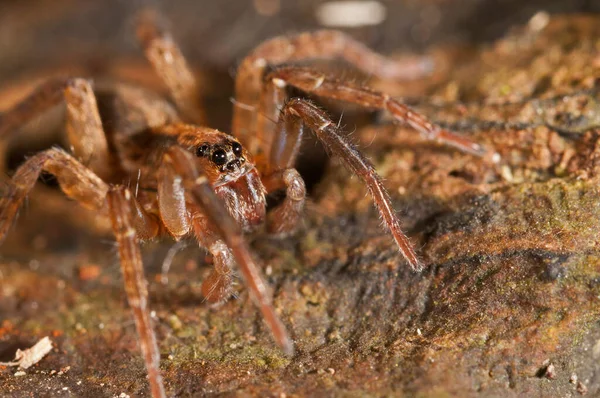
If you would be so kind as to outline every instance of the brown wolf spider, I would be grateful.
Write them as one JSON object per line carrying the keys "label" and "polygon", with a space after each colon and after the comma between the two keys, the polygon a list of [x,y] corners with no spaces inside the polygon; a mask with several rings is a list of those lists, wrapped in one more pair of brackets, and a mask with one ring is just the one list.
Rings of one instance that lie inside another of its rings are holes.
{"label": "brown wolf spider", "polygon": [[[312,69],[289,65],[300,60],[342,58],[365,72],[390,78],[399,77],[406,73],[402,65],[383,57],[338,31],[322,31],[272,39],[257,47],[239,66],[236,79],[236,102],[231,135],[202,126],[204,120],[198,98],[197,84],[180,51],[154,13],[146,12],[139,18],[137,28],[138,37],[152,66],[167,87],[179,114],[169,102],[140,88],[120,83],[92,89],[90,81],[80,78],[53,79],[45,83],[21,102],[0,116],[0,138],[61,101],[67,104],[66,132],[73,154],[57,148],[49,149],[27,159],[16,171],[8,183],[7,194],[0,199],[0,242],[5,238],[23,201],[43,171],[53,174],[65,194],[85,207],[102,213],[110,218],[117,242],[128,302],[132,309],[153,397],[164,397],[165,393],[159,367],[159,352],[151,321],[139,242],[167,234],[177,239],[191,234],[214,257],[214,269],[202,285],[202,293],[210,302],[222,302],[230,296],[234,264],[238,266],[254,301],[279,346],[288,354],[293,353],[293,342],[273,309],[269,290],[242,235],[266,222],[268,231],[280,235],[290,234],[295,228],[302,214],[306,193],[304,181],[294,167],[305,126],[314,133],[330,153],[341,158],[347,167],[364,181],[386,226],[390,231],[405,259],[414,270],[422,268],[409,241],[402,231],[388,194],[370,162],[349,142],[323,110],[303,98],[286,99],[286,87],[290,86],[307,93],[388,111],[399,121],[407,123],[430,139],[436,139],[470,153],[481,155],[485,152],[479,144],[440,128],[388,95],[333,79]],[[129,111],[112,122],[105,132],[94,95],[106,90]],[[267,217],[265,195],[276,190],[285,190],[286,196]],[[135,195],[121,185],[128,180],[138,180]]]}

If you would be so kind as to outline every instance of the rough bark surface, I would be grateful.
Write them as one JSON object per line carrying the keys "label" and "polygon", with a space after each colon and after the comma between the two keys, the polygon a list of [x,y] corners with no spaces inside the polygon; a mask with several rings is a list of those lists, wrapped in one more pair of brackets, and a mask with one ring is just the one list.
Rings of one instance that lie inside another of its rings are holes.
{"label": "rough bark surface", "polygon": [[[600,255],[598,251],[600,224],[600,105],[600,18],[588,16],[555,16],[543,27],[530,23],[489,45],[469,50],[446,46],[435,49],[436,69],[433,77],[412,83],[373,82],[374,86],[409,99],[416,109],[496,150],[502,156],[499,163],[466,155],[422,139],[415,131],[388,123],[384,117],[357,130],[353,136],[385,179],[404,224],[427,267],[420,275],[408,270],[391,239],[381,228],[365,188],[334,159],[314,189],[303,227],[297,235],[281,241],[262,236],[253,237],[253,250],[264,264],[275,293],[275,304],[296,342],[297,354],[289,359],[277,350],[242,285],[239,298],[214,309],[203,303],[199,285],[209,270],[203,252],[191,246],[176,254],[167,284],[160,283],[159,268],[173,242],[155,242],[145,246],[144,253],[167,390],[173,395],[296,396],[539,396],[600,395]],[[38,364],[17,377],[14,368],[0,367],[0,393],[13,396],[54,396],[60,394],[88,397],[149,394],[143,363],[138,351],[135,330],[121,284],[115,250],[102,222],[45,186],[34,191],[8,239],[0,250],[0,361],[10,361],[17,348],[27,347],[49,334],[56,348]]]}

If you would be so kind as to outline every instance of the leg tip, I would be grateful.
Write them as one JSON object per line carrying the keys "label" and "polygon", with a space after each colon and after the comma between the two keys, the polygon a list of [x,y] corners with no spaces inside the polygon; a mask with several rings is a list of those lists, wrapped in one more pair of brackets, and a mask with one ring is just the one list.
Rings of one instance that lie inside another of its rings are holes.
{"label": "leg tip", "polygon": [[422,262],[416,257],[415,253],[409,253],[412,255],[408,256],[404,253],[403,254],[410,267],[412,271],[417,272],[421,272],[424,268],[424,266]]}
{"label": "leg tip", "polygon": [[284,340],[286,341],[281,342],[280,347],[284,353],[287,357],[293,357],[295,353],[295,349],[293,341],[292,341],[289,337]]}

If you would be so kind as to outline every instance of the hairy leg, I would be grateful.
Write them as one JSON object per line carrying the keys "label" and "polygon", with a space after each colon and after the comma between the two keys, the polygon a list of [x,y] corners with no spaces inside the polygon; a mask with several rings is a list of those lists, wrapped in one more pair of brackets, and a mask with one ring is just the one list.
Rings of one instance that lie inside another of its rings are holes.
{"label": "hairy leg", "polygon": [[147,282],[144,276],[143,266],[136,229],[134,228],[133,209],[130,205],[132,196],[129,191],[121,187],[116,187],[107,193],[107,198],[108,209],[114,233],[117,240],[121,268],[124,279],[126,293],[129,305],[132,309],[137,330],[140,340],[140,346],[148,372],[150,388],[154,398],[166,397],[159,366],[160,354],[153,329],[148,302]]}
{"label": "hairy leg", "polygon": [[268,192],[273,192],[278,190],[285,189],[285,197],[282,203],[269,212],[267,228],[269,233],[279,236],[284,236],[295,231],[299,225],[303,213],[306,194],[305,182],[295,168],[288,168],[276,171],[263,178],[263,183]]}
{"label": "hairy leg", "polygon": [[[181,184],[170,185],[175,188],[171,194],[175,197],[187,197],[192,203],[192,211],[195,206],[200,209],[214,229],[219,239],[224,242],[231,253],[250,292],[250,295],[260,310],[278,345],[288,354],[293,353],[293,344],[285,328],[273,308],[271,294],[249,250],[240,227],[229,213],[215,193],[207,178],[196,170],[193,154],[180,147],[175,146],[168,149],[163,158],[163,166],[167,174],[171,176],[170,180],[180,180]],[[227,252],[214,245],[208,249],[223,257],[223,263],[229,262]],[[226,268],[222,268],[223,273],[228,272]],[[167,189],[163,192],[167,195]],[[161,212],[161,217],[165,217]]]}
{"label": "hairy leg", "polygon": [[[361,178],[367,187],[384,222],[394,238],[402,254],[413,269],[418,271],[422,268],[411,244],[401,229],[400,223],[392,206],[389,195],[371,163],[344,136],[323,110],[303,99],[293,98],[283,107],[278,130],[278,134],[273,144],[271,158],[276,167],[293,164],[297,151],[297,147],[303,130],[297,124],[304,124],[312,130],[330,153],[339,157],[349,170]],[[289,126],[297,126],[290,130]],[[288,128],[281,128],[281,126],[288,126]]]}
{"label": "hairy leg", "polygon": [[21,204],[34,185],[42,171],[49,172],[57,178],[60,187],[66,195],[88,208],[97,211],[106,212],[110,215],[118,244],[128,300],[133,310],[142,349],[149,374],[151,387],[154,397],[165,397],[158,368],[159,357],[155,339],[150,323],[147,305],[147,295],[137,241],[136,227],[140,227],[141,235],[149,238],[158,233],[157,221],[147,214],[128,191],[117,189],[113,190],[95,174],[61,149],[51,149],[33,156],[21,165],[8,183],[7,194],[0,199],[0,242],[2,242],[15,218]]}
{"label": "hairy leg", "polygon": [[[271,92],[283,91],[287,85],[295,87],[306,92],[324,97],[357,104],[365,107],[386,110],[398,121],[406,123],[422,134],[428,139],[440,141],[445,144],[455,147],[465,152],[480,156],[484,155],[486,151],[481,145],[467,138],[441,128],[432,123],[424,116],[414,111],[407,106],[385,94],[375,91],[363,86],[355,85],[330,78],[324,74],[308,68],[294,67],[282,67],[276,69],[267,76],[264,98],[260,103],[265,112],[277,112],[283,104],[282,102],[274,106],[265,103],[275,98]],[[267,124],[264,127],[266,137],[275,128]]]}
{"label": "hairy leg", "polygon": [[66,195],[76,200],[85,207],[98,211],[103,210],[108,186],[94,173],[61,149],[49,149],[30,158],[17,169],[6,189],[7,193],[0,198],[0,243],[5,238],[13,222],[22,203],[35,184],[41,172],[46,171],[56,176],[61,188]]}
{"label": "hairy leg", "polygon": [[167,87],[180,112],[191,122],[202,125],[205,120],[199,94],[197,81],[190,69],[180,49],[174,41],[156,12],[149,9],[139,14],[137,26],[137,33],[138,39],[144,49],[147,58],[158,75]]}
{"label": "hairy leg", "polygon": [[[264,139],[261,129],[255,123],[266,123],[260,120],[263,116],[258,113],[260,95],[262,91],[264,71],[268,65],[275,66],[280,64],[312,59],[333,59],[340,58],[345,60],[366,73],[386,78],[405,78],[415,74],[414,64],[408,65],[409,73],[405,62],[397,62],[374,52],[364,45],[342,32],[330,30],[324,30],[316,32],[287,37],[278,37],[267,41],[260,45],[245,58],[240,65],[237,72],[235,87],[235,104],[232,130],[235,137],[239,139],[251,152],[255,153],[262,148],[269,148],[268,144],[262,147]],[[427,63],[423,63],[422,67],[425,74],[431,68]]]}
{"label": "hairy leg", "polygon": [[192,208],[192,223],[194,234],[196,238],[201,246],[207,248],[213,257],[213,268],[210,275],[202,282],[201,290],[204,298],[211,303],[220,303],[225,301],[231,297],[232,293],[232,289],[235,277],[234,271],[236,263],[231,251],[220,237],[217,229],[199,207]]}
{"label": "hairy leg", "polygon": [[108,144],[101,122],[96,101],[91,85],[87,80],[79,78],[56,78],[48,81],[39,87],[23,100],[5,112],[0,115],[0,139],[7,137],[12,132],[35,117],[64,101],[67,109],[67,120],[66,127],[68,140],[75,156],[83,163],[101,177],[107,177],[110,172]]}

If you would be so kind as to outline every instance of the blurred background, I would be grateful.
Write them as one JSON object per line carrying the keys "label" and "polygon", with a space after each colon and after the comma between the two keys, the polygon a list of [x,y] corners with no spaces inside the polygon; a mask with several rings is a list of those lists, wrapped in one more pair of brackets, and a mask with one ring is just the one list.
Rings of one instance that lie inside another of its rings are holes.
{"label": "blurred background", "polygon": [[[228,131],[231,118],[231,97],[236,66],[251,49],[264,40],[278,35],[322,28],[343,29],[376,50],[388,54],[431,52],[433,48],[455,46],[463,51],[447,63],[446,69],[457,68],[457,62],[465,59],[464,49],[499,38],[512,28],[527,23],[544,23],[552,13],[600,13],[600,1],[588,0],[366,0],[343,1],[333,0],[175,0],[168,1],[118,0],[95,1],[90,0],[0,0],[0,111],[7,108],[50,75],[65,74],[96,77],[106,75],[132,80],[160,91],[162,87],[145,61],[135,41],[133,17],[142,6],[158,7],[170,21],[173,34],[200,78],[200,85],[211,126]],[[393,95],[423,96],[427,90],[413,91],[398,85],[385,89]]]}
{"label": "blurred background", "polygon": [[167,1],[115,0],[98,1],[64,0],[0,0],[0,75],[3,80],[20,73],[25,69],[59,65],[75,60],[79,62],[91,62],[138,53],[132,30],[131,15],[141,6],[150,4],[159,6],[171,21],[174,34],[189,58],[198,66],[209,69],[232,70],[241,57],[259,42],[277,35],[321,28],[325,26],[340,28],[350,32],[369,45],[383,52],[398,51],[419,51],[435,44],[459,42],[480,43],[498,38],[511,26],[524,23],[541,10],[549,13],[600,12],[600,2],[593,0],[383,0],[338,1],[326,0],[177,0]]}

